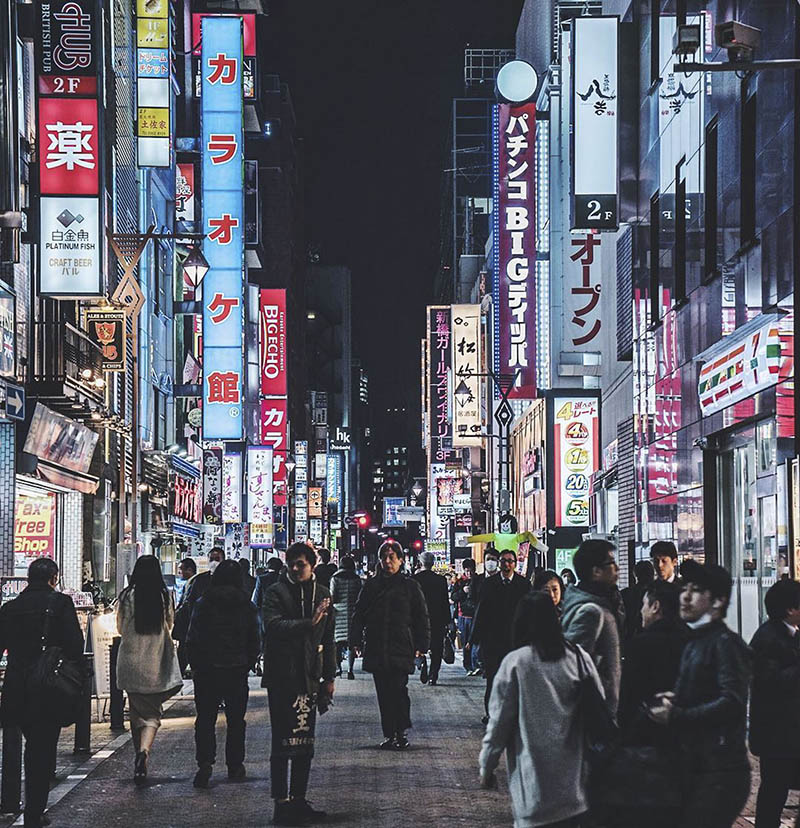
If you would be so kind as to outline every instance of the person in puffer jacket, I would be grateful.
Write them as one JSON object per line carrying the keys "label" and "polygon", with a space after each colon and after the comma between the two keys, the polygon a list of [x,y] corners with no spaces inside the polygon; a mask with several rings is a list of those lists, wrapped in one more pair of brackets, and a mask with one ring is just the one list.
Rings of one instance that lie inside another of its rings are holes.
{"label": "person in puffer jacket", "polygon": [[189,626],[186,643],[193,670],[196,709],[195,738],[198,770],[194,780],[195,787],[208,788],[216,753],[215,727],[220,703],[224,701],[227,726],[226,759],[229,780],[240,781],[247,777],[244,765],[246,728],[245,717],[249,694],[248,673],[255,663],[260,651],[260,642],[256,610],[243,589],[241,569],[235,560],[225,560],[219,563],[212,576],[210,586],[194,607]]}

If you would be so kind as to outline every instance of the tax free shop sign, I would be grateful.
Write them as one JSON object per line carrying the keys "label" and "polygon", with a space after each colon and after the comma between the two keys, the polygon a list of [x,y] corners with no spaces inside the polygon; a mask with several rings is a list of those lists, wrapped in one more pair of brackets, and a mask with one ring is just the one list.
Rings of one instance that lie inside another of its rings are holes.
{"label": "tax free shop sign", "polygon": [[202,19],[202,174],[204,243],[203,251],[210,268],[202,284],[203,298],[203,440],[241,440],[243,431],[243,240],[244,210],[243,177],[242,22],[240,17],[209,16]]}

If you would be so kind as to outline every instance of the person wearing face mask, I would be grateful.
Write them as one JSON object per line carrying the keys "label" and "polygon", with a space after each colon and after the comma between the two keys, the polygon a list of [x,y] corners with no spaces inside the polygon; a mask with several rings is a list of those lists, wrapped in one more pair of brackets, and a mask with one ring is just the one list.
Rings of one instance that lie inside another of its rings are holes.
{"label": "person wearing face mask", "polygon": [[512,624],[517,606],[521,600],[532,588],[529,580],[516,573],[517,554],[512,550],[505,550],[500,554],[499,563],[500,575],[488,577],[481,588],[479,601],[473,624],[471,643],[479,645],[486,680],[484,725],[489,722],[489,704],[494,678],[504,657],[512,648]]}
{"label": "person wearing face mask", "polygon": [[[484,572],[473,576],[472,582],[473,586],[473,593],[472,597],[476,612],[479,604],[482,589],[487,579],[497,574],[499,565],[499,554],[493,545],[488,545],[484,551]],[[483,664],[480,651],[480,645],[476,642],[472,642],[471,637],[474,624],[474,614],[473,621],[466,639],[463,644],[465,655],[469,655],[472,669],[468,672],[468,676],[483,676]]]}
{"label": "person wearing face mask", "polygon": [[318,710],[324,713],[332,703],[336,668],[336,650],[330,591],[317,582],[313,572],[317,554],[307,544],[300,542],[291,545],[286,552],[286,566],[277,583],[266,590],[262,610],[264,637],[264,663],[262,684],[268,691],[271,732],[271,793],[275,804],[273,825],[305,825],[325,819],[325,812],[314,808],[306,798],[312,759],[314,755],[316,716]]}
{"label": "person wearing face mask", "polygon": [[680,828],[731,828],[746,802],[750,789],[750,770],[746,740],[746,725],[748,690],[751,671],[751,653],[744,641],[726,626],[724,621],[731,595],[732,581],[730,574],[721,566],[688,560],[681,567],[683,586],[680,602],[680,615],[690,628],[689,639],[684,650],[674,691],[658,694],[649,711],[650,719],[667,727],[678,745],[682,798]]}

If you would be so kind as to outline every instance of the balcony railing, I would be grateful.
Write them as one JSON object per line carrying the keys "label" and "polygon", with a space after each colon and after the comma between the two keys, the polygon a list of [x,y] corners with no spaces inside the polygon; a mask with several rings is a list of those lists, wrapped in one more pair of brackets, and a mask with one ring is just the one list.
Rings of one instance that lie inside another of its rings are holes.
{"label": "balcony railing", "polygon": [[[37,322],[35,326],[35,355],[33,377],[34,382],[50,385],[69,384],[94,397],[102,399],[104,391],[93,384],[92,379],[102,377],[102,351],[84,332],[67,322]],[[85,377],[82,373],[88,369],[91,373],[91,377]]]}

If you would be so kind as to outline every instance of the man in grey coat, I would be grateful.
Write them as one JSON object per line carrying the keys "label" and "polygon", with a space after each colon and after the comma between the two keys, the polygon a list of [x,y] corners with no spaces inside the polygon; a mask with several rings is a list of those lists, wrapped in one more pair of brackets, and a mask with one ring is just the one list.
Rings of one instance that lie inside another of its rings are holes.
{"label": "man in grey coat", "polygon": [[621,653],[620,646],[625,619],[624,610],[617,585],[618,573],[614,545],[604,540],[589,540],[583,542],[575,553],[573,565],[579,579],[578,585],[567,590],[563,604],[562,624],[567,640],[580,646],[590,654],[597,668],[611,712],[616,716],[618,705],[621,674]]}

